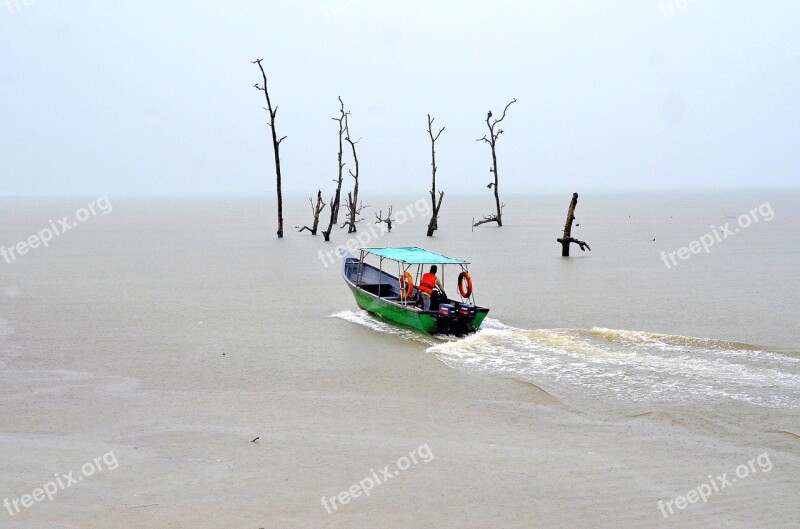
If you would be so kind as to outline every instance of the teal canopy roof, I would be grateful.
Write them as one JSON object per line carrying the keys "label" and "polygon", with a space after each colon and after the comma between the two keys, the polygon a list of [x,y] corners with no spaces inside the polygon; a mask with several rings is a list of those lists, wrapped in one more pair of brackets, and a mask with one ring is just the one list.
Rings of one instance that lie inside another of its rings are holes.
{"label": "teal canopy roof", "polygon": [[434,253],[418,247],[399,247],[395,248],[361,248],[364,252],[408,264],[470,264],[466,261],[451,258],[438,254]]}

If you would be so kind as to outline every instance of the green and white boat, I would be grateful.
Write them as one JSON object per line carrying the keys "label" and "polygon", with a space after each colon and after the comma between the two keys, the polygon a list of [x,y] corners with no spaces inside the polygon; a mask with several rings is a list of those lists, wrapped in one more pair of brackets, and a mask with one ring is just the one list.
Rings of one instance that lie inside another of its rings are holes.
{"label": "green and white boat", "polygon": [[[416,247],[399,247],[395,248],[361,248],[359,258],[343,251],[343,277],[360,308],[398,324],[433,334],[452,334],[461,335],[476,332],[490,310],[476,305],[467,261],[451,258]],[[435,264],[439,270],[439,278],[444,286],[448,270],[458,271],[458,289],[461,300],[449,299],[445,293],[434,290],[429,311],[423,310],[421,296],[416,286],[424,273]],[[397,275],[389,274],[385,269],[397,270]],[[377,266],[367,263],[367,259],[377,261]]]}

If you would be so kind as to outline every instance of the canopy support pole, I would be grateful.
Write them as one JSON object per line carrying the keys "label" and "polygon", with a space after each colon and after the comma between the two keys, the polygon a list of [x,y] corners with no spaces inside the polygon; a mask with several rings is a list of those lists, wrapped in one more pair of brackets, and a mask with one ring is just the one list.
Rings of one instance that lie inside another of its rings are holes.
{"label": "canopy support pole", "polygon": [[381,286],[382,280],[382,265],[383,257],[379,257],[379,273],[378,290],[377,294],[380,299]]}
{"label": "canopy support pole", "polygon": [[362,284],[363,272],[364,251],[362,249],[360,252],[360,257],[358,265],[358,269],[356,285],[357,287],[361,287]]}

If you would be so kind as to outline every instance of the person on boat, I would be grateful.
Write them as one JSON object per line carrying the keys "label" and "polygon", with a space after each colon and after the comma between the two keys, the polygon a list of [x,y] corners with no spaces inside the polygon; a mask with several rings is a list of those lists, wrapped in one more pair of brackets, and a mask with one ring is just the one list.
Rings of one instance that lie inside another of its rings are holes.
{"label": "person on boat", "polygon": [[423,305],[423,310],[428,311],[430,310],[431,300],[431,296],[435,288],[437,288],[443,293],[444,289],[440,280],[435,276],[438,269],[437,265],[432,265],[429,272],[423,275],[419,285],[417,287],[422,299]]}

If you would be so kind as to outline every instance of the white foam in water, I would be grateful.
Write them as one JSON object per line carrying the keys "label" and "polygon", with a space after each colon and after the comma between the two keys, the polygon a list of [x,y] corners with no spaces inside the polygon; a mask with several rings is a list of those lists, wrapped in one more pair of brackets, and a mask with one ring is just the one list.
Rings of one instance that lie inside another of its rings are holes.
{"label": "white foam in water", "polygon": [[513,327],[508,326],[497,320],[493,318],[487,316],[484,320],[481,326],[481,329],[493,329],[498,330],[513,329]]}
{"label": "white foam in water", "polygon": [[425,345],[430,345],[438,343],[432,336],[404,328],[373,315],[366,311],[342,311],[331,315],[328,317],[339,318],[360,325],[367,327],[375,331],[387,334],[396,335],[403,338],[421,343]]}
{"label": "white foam in water", "polygon": [[[396,324],[382,319],[366,311],[342,311],[328,316],[334,318],[340,318],[353,323],[367,327],[378,332],[395,335],[427,345],[434,345],[438,343],[457,341],[462,339],[462,337],[451,335],[442,335],[444,334],[431,335],[399,326]],[[486,317],[481,328],[511,329],[499,321]]]}
{"label": "white foam in water", "polygon": [[479,332],[464,338],[449,336],[430,336],[400,327],[363,311],[344,311],[331,315],[383,333],[394,335],[430,346],[427,350],[450,367],[514,378],[533,383],[559,398],[585,408],[626,404],[636,406],[658,403],[715,402],[745,402],[760,406],[800,408],[800,359],[735,342],[605,328],[528,330],[511,327],[493,318],[486,318]]}
{"label": "white foam in water", "polygon": [[458,341],[438,344],[427,350],[451,367],[500,375],[531,382],[562,399],[587,408],[620,404],[682,403],[701,400],[709,402],[746,402],[760,406],[800,408],[800,359],[772,352],[760,351],[752,346],[724,341],[599,328],[588,330],[555,329],[530,331],[506,326],[499,322],[492,322],[478,333]]}

